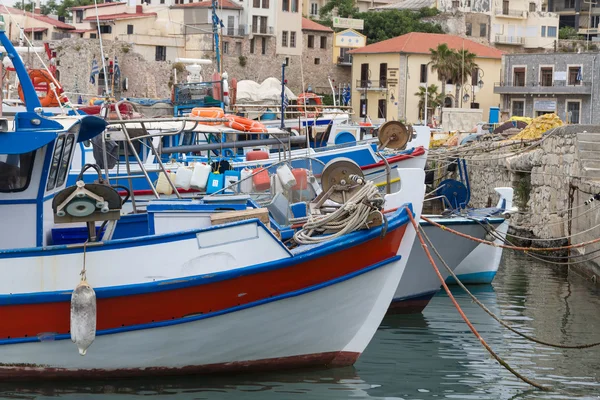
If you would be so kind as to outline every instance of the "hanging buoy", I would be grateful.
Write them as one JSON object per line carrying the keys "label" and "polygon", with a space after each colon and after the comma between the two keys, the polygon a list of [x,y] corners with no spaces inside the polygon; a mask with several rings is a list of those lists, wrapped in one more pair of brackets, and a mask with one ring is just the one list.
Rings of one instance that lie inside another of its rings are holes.
{"label": "hanging buoy", "polygon": [[70,332],[72,342],[76,344],[79,350],[79,354],[84,356],[88,348],[94,341],[96,334],[96,321],[97,317],[96,310],[96,297],[95,292],[91,286],[83,279],[72,293],[71,304],[71,309]]}

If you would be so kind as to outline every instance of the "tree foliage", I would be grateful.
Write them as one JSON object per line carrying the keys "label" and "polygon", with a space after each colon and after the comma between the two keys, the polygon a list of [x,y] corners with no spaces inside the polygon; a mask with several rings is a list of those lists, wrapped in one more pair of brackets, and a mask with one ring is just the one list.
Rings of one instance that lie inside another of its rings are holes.
{"label": "tree foliage", "polygon": [[450,80],[455,84],[455,107],[460,103],[459,95],[462,87],[468,80],[472,74],[478,67],[475,60],[477,55],[466,50],[458,50],[450,49],[444,42],[435,48],[430,48],[432,63],[432,69],[438,72],[438,78],[442,83],[442,90],[441,97],[445,100],[445,83]]}
{"label": "tree foliage", "polygon": [[[428,110],[434,110],[443,103],[443,98],[442,94],[438,93],[438,86],[434,84],[430,84],[427,89],[427,106]],[[424,86],[420,86],[418,92],[413,94],[419,98],[418,106],[419,112],[419,118],[422,119],[424,118],[424,112],[426,89]],[[428,120],[429,120],[433,113],[428,113]],[[428,123],[429,121],[425,121]]]}
{"label": "tree foliage", "polygon": [[559,29],[559,39],[568,40],[573,40],[580,39],[576,29],[572,27],[568,26],[566,26]]}
{"label": "tree foliage", "polygon": [[359,12],[358,8],[354,4],[354,0],[329,0],[320,10],[319,14],[321,19],[331,21],[331,15],[335,9],[337,16],[344,18],[356,18],[356,16]]}

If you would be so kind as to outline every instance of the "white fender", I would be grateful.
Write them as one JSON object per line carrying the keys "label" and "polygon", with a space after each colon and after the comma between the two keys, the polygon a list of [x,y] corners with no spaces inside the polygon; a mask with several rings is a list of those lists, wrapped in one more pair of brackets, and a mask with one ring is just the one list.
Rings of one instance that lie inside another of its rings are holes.
{"label": "white fender", "polygon": [[96,297],[95,292],[91,286],[83,279],[75,289],[72,294],[71,302],[70,329],[71,340],[77,345],[80,355],[85,355],[88,348],[94,341],[96,333],[96,322],[97,318],[96,309]]}

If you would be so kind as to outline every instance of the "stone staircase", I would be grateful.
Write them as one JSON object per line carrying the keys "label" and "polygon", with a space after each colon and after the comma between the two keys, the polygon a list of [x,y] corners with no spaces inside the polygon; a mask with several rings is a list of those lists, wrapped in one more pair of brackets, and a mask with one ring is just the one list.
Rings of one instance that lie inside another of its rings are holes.
{"label": "stone staircase", "polygon": [[583,171],[585,176],[590,178],[593,180],[600,180],[600,133],[578,133],[577,136],[579,157]]}

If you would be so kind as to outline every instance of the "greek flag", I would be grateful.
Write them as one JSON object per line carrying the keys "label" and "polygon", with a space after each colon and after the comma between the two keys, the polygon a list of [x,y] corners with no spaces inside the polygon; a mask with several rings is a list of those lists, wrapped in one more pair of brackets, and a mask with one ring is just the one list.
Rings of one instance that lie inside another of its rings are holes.
{"label": "greek flag", "polygon": [[350,89],[348,85],[346,85],[343,90],[342,94],[344,105],[347,106],[350,104],[351,97],[351,93]]}
{"label": "greek flag", "polygon": [[287,108],[289,104],[289,100],[287,94],[284,94],[283,102],[282,104],[283,108]]}
{"label": "greek flag", "polygon": [[582,69],[580,66],[578,72],[576,79],[577,82],[581,82],[582,80]]}
{"label": "greek flag", "polygon": [[116,54],[114,57],[114,68],[113,66],[114,72],[114,80],[117,82],[119,82],[121,73]]}
{"label": "greek flag", "polygon": [[94,58],[92,62],[90,78],[90,83],[95,84],[95,75],[98,75],[99,73],[99,69],[98,64],[95,58]]}

